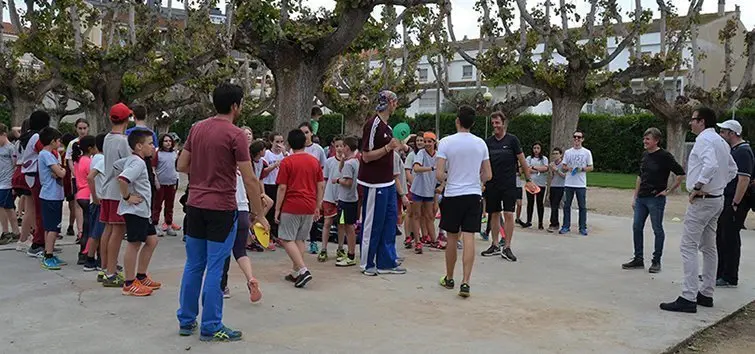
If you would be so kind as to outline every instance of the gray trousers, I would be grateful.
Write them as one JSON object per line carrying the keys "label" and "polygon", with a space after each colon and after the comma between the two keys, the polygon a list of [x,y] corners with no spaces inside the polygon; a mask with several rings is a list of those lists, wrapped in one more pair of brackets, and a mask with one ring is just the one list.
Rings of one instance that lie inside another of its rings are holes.
{"label": "gray trousers", "polygon": [[[696,302],[698,290],[702,295],[713,297],[717,265],[716,231],[718,218],[723,209],[723,197],[706,199],[695,199],[693,203],[688,206],[683,223],[684,228],[680,243],[680,249],[684,274],[682,297],[690,301]],[[698,251],[703,254],[702,277],[702,284],[700,287],[698,276],[700,270],[698,256]]]}

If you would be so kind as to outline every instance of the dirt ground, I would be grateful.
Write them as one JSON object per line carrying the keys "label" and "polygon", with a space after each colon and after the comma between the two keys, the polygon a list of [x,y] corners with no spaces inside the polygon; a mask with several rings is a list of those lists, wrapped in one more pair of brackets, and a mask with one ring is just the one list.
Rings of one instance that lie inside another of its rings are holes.
{"label": "dirt ground", "polygon": [[[679,354],[707,353],[714,354],[748,354],[755,353],[755,301],[738,313],[716,325],[705,330],[693,336],[690,341],[684,343],[678,348],[671,349],[668,353]],[[633,213],[631,206],[632,190],[624,190],[601,188],[591,188],[588,193],[588,211],[596,213],[610,215],[632,217]],[[687,203],[686,194],[681,193],[668,197],[664,222],[680,222],[684,215]],[[755,220],[751,218],[745,223],[748,229],[755,229]]]}

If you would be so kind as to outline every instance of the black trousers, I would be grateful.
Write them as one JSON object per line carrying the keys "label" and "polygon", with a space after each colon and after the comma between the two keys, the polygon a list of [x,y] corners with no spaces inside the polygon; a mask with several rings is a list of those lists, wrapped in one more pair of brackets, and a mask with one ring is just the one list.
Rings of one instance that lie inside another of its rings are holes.
{"label": "black trousers", "polygon": [[734,285],[738,284],[738,271],[741,253],[741,237],[740,233],[749,209],[749,197],[744,197],[736,211],[732,206],[733,199],[725,198],[724,203],[724,208],[718,220],[716,241],[717,245],[718,259],[717,278],[720,278]]}
{"label": "black trousers", "polygon": [[561,203],[564,193],[564,187],[550,187],[550,209],[551,207],[550,226],[558,228],[560,224],[559,220],[559,210],[561,207]]}
{"label": "black trousers", "polygon": [[[266,219],[267,219],[270,225],[270,234],[271,238],[277,238],[278,234],[278,226],[274,219],[275,215],[275,207],[271,207],[266,215]],[[265,184],[264,187],[265,194],[273,200],[273,206],[275,206],[277,201],[277,193],[278,185]]]}
{"label": "black trousers", "polygon": [[538,226],[543,226],[544,204],[544,198],[546,190],[546,187],[541,187],[540,191],[536,194],[526,193],[527,197],[527,223],[531,223],[533,218],[533,213],[536,202],[537,207],[538,219]]}

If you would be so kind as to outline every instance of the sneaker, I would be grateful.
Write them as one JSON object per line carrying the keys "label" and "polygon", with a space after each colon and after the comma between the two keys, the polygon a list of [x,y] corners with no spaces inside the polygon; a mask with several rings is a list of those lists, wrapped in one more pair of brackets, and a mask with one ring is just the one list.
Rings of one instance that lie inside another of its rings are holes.
{"label": "sneaker", "polygon": [[276,251],[276,246],[278,241],[276,239],[276,242],[272,243],[274,242],[269,243],[268,247],[266,248],[270,251]]}
{"label": "sneaker", "polygon": [[178,231],[182,229],[182,227],[174,223],[170,225],[170,229],[172,229],[174,231]]}
{"label": "sneaker", "polygon": [[429,236],[425,236],[421,238],[421,243],[427,245],[433,244],[432,243],[432,241],[430,237]]}
{"label": "sneaker", "polygon": [[165,233],[169,236],[170,236],[174,237],[178,235],[177,234],[175,230],[171,228],[172,229],[168,229]]}
{"label": "sneaker", "polygon": [[642,258],[634,257],[629,262],[622,264],[622,269],[644,269],[644,261]]}
{"label": "sneaker", "polygon": [[52,257],[56,260],[60,266],[67,266],[68,264],[69,263],[61,259],[56,255]]}
{"label": "sneaker", "polygon": [[179,335],[182,336],[192,336],[198,327],[198,326],[197,322],[193,322],[192,324],[184,326],[179,326]]}
{"label": "sneaker", "polygon": [[[95,261],[86,261],[82,269],[85,272],[89,272],[97,270],[97,266]],[[101,282],[101,277],[100,279],[98,275],[98,282]]]}
{"label": "sneaker", "polygon": [[122,288],[125,282],[122,278],[117,275],[108,276],[106,275],[103,279],[102,283],[104,287]]}
{"label": "sneaker", "polygon": [[546,231],[550,233],[553,233],[558,231],[559,230],[558,226],[549,226]]}
{"label": "sneaker", "polygon": [[84,254],[79,254],[78,257],[77,261],[77,265],[83,265],[85,264],[87,260],[87,256]]}
{"label": "sneaker", "polygon": [[584,236],[588,236],[588,232],[587,229],[580,229],[579,231],[580,235]]}
{"label": "sneaker", "polygon": [[317,258],[319,263],[320,262],[325,262],[329,259],[328,258],[327,250],[323,249],[324,250],[321,250]]}
{"label": "sneaker", "polygon": [[378,270],[375,268],[368,268],[363,271],[362,274],[366,276],[377,276],[378,274]]}
{"label": "sneaker", "polygon": [[148,296],[152,294],[152,289],[142,284],[138,279],[134,279],[130,286],[126,286],[124,281],[122,288],[122,295],[127,296],[135,296],[139,297]]}
{"label": "sneaker", "polygon": [[60,270],[62,266],[58,263],[56,257],[51,257],[53,258],[43,258],[41,262],[40,263],[42,269],[47,270]]}
{"label": "sneaker", "polygon": [[284,280],[294,283],[299,275],[295,275],[291,273],[288,273],[284,278]]}
{"label": "sneaker", "polygon": [[489,236],[488,234],[484,232],[480,232],[479,234],[482,240],[487,241],[489,240]]}
{"label": "sneaker", "polygon": [[522,220],[517,218],[515,221],[515,223],[521,226],[522,227],[526,227],[524,226],[525,224]]}
{"label": "sneaker", "polygon": [[12,237],[10,233],[2,233],[2,235],[0,235],[0,245],[5,245],[11,242],[12,241]]}
{"label": "sneaker", "polygon": [[661,265],[659,261],[653,261],[651,264],[651,265],[648,270],[649,273],[659,273],[661,270]]}
{"label": "sneaker", "polygon": [[538,230],[544,230],[544,228],[543,224],[539,224],[538,226]]}
{"label": "sneaker", "polygon": [[485,257],[496,256],[494,255],[499,255],[501,251],[499,247],[496,245],[492,245],[492,243],[488,249],[481,252],[481,256]]}
{"label": "sneaker", "polygon": [[710,308],[713,307],[713,299],[714,298],[703,295],[699,292],[698,291],[697,298],[697,303],[699,306],[708,307]]}
{"label": "sneaker", "polygon": [[446,244],[440,241],[436,241],[435,243],[431,245],[431,249],[432,248],[440,250],[445,250],[447,246]]}
{"label": "sneaker", "polygon": [[159,282],[154,281],[149,275],[143,279],[139,280],[141,284],[145,286],[150,288],[152,290],[157,290],[161,288],[161,283]]}
{"label": "sneaker", "polygon": [[313,278],[309,270],[308,270],[303,273],[299,274],[294,285],[297,288],[302,288],[306,286],[308,282],[310,282]]}
{"label": "sneaker", "polygon": [[399,266],[396,267],[387,269],[377,269],[377,273],[380,274],[404,274],[408,271],[404,268]]}
{"label": "sneaker", "polygon": [[69,225],[67,229],[66,235],[69,236],[74,236],[75,234],[73,229],[73,225]]}
{"label": "sneaker", "polygon": [[488,216],[487,215],[483,215],[481,221],[482,224],[487,223],[488,219]]}
{"label": "sneaker", "polygon": [[525,222],[527,223],[523,223],[521,226],[524,228],[528,228],[532,227],[532,223],[530,222]]}
{"label": "sneaker", "polygon": [[228,287],[225,287],[223,290],[223,298],[226,299],[231,298],[231,294],[230,291]]}
{"label": "sneaker", "polygon": [[264,248],[259,244],[256,242],[252,242],[251,244],[246,247],[246,249],[251,251],[258,252],[264,252]]}
{"label": "sneaker", "polygon": [[414,250],[415,252],[415,254],[422,254],[423,252],[423,244],[421,243],[417,243]]}
{"label": "sneaker", "polygon": [[26,252],[29,247],[31,247],[31,244],[28,242],[22,242],[18,241],[16,244],[16,251],[19,252]]}
{"label": "sneaker", "polygon": [[446,276],[442,276],[440,280],[440,285],[447,289],[453,289],[455,286],[454,280],[452,279],[447,279],[447,277]]}
{"label": "sneaker", "polygon": [[42,247],[36,247],[33,245],[31,245],[26,252],[28,256],[33,257],[39,257],[41,252],[42,257],[44,254],[44,248]]}
{"label": "sneaker", "polygon": [[102,283],[104,280],[106,276],[104,271],[99,271],[97,275],[97,282]]}
{"label": "sneaker", "polygon": [[738,284],[734,284],[727,281],[721,278],[717,278],[715,286],[717,287],[726,288],[736,288]]}
{"label": "sneaker", "polygon": [[570,231],[570,229],[565,227],[562,227],[559,231],[558,233],[561,234],[568,234]]}
{"label": "sneaker", "polygon": [[697,313],[697,306],[696,302],[694,302],[687,300],[682,297],[678,297],[674,302],[666,303],[660,303],[660,309],[667,311],[676,312],[693,313]]}
{"label": "sneaker", "polygon": [[319,249],[316,242],[310,242],[309,245],[309,253],[312,254],[318,254]]}
{"label": "sneaker", "polygon": [[512,262],[516,262],[517,260],[516,256],[513,253],[510,248],[505,248],[501,250],[501,256],[502,258]]}
{"label": "sneaker", "polygon": [[250,293],[250,302],[253,303],[258,303],[262,298],[262,293],[257,280],[253,278],[252,280],[247,283],[247,286]]}
{"label": "sneaker", "polygon": [[337,259],[337,260],[340,259],[347,258],[347,252],[343,249],[338,249],[336,253]]}
{"label": "sneaker", "polygon": [[466,298],[470,296],[470,287],[468,284],[464,283],[462,283],[458,294],[461,297]]}
{"label": "sneaker", "polygon": [[161,226],[161,230],[166,233],[169,228],[169,226],[165,223],[164,222]]}
{"label": "sneaker", "polygon": [[242,336],[242,332],[231,329],[227,327],[223,326],[218,332],[210,333],[200,332],[200,341],[210,342],[216,342],[237,341],[241,340]]}
{"label": "sneaker", "polygon": [[413,239],[411,236],[407,236],[404,241],[404,247],[407,249],[411,249],[413,245]]}
{"label": "sneaker", "polygon": [[355,259],[351,259],[347,257],[344,257],[337,261],[335,265],[338,267],[348,267],[353,266],[357,264]]}

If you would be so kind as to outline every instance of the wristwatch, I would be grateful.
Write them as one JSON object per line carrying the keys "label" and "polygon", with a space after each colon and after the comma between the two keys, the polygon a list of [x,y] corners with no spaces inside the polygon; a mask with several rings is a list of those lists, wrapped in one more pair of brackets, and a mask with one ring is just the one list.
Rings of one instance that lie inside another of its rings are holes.
{"label": "wristwatch", "polygon": [[130,192],[126,197],[123,198],[124,201],[128,201],[129,200],[131,195],[130,196]]}
{"label": "wristwatch", "polygon": [[526,178],[525,181],[527,182],[531,182],[531,178]]}

